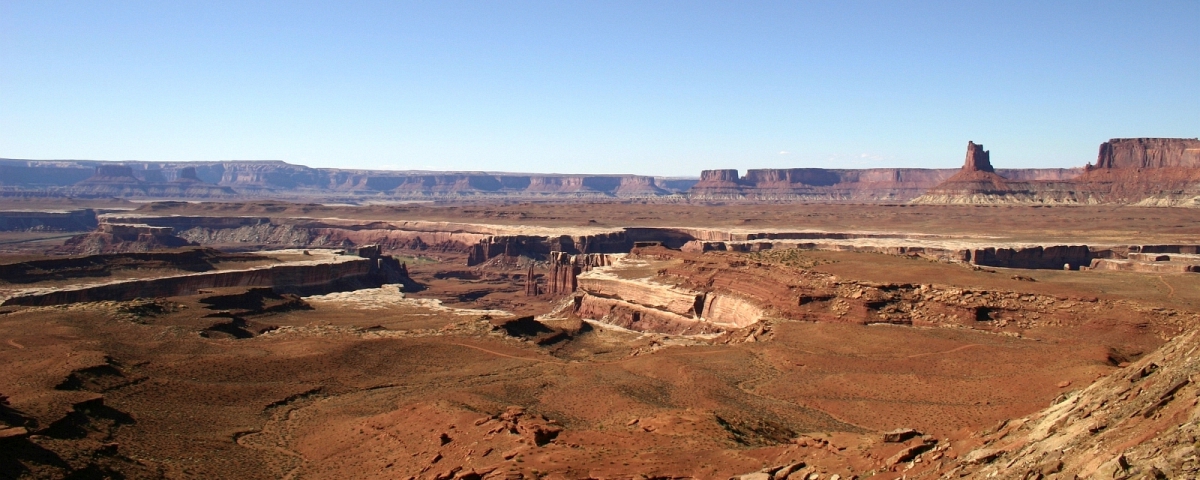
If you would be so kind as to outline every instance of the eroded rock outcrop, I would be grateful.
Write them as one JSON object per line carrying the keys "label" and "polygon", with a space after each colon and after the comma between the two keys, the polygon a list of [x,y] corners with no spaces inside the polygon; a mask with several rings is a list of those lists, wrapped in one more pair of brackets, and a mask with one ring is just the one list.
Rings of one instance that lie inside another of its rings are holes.
{"label": "eroded rock outcrop", "polygon": [[218,198],[234,196],[236,192],[230,188],[206,183],[199,179],[195,167],[184,167],[177,172],[175,180],[169,182],[160,170],[141,170],[142,179],[138,177],[132,167],[124,165],[101,164],[96,167],[95,175],[77,183],[63,192],[72,195],[128,197],[191,198]]}
{"label": "eroded rock outcrop", "polygon": [[1129,204],[1151,206],[1200,206],[1200,139],[1137,138],[1133,139],[1113,139],[1101,145],[1096,165],[1089,164],[1071,178],[1048,178],[1037,176],[1006,176],[1002,170],[996,177],[970,167],[977,161],[969,148],[967,166],[959,173],[915,199],[912,203],[935,204]]}
{"label": "eroded rock outcrop", "polygon": [[89,209],[81,209],[68,211],[52,211],[20,210],[0,211],[0,231],[87,231],[96,228],[98,224],[95,210]]}
{"label": "eroded rock outcrop", "polygon": [[995,431],[985,434],[982,446],[958,459],[942,478],[962,477],[1014,479],[1027,478],[1194,478],[1200,471],[1194,444],[1199,435],[1196,379],[1200,372],[1195,352],[1200,346],[1200,333],[1194,330],[1177,337],[1143,358],[1081,390],[1066,393],[1046,409],[1028,417],[1005,422]]}
{"label": "eroded rock outcrop", "polygon": [[1200,168],[1200,139],[1166,138],[1117,138],[1101,144],[1097,160],[1094,168],[1107,169],[1169,168],[1173,167]]}
{"label": "eroded rock outcrop", "polygon": [[[791,169],[750,169],[740,178],[736,170],[706,170],[701,173],[701,179],[689,191],[689,197],[699,199],[731,200],[729,199],[834,202],[906,202],[918,197],[954,176],[958,171],[950,169],[923,169],[899,168],[854,169],[795,168]],[[1015,169],[994,172],[1017,179],[1062,180],[1079,174],[1079,169]],[[991,168],[986,154],[979,145],[980,154],[977,160]],[[987,168],[978,171],[993,172]],[[967,161],[974,163],[974,156]]]}
{"label": "eroded rock outcrop", "polygon": [[965,163],[961,172],[987,172],[994,173],[994,169],[990,161],[990,152],[985,150],[981,144],[977,145],[972,141],[968,141],[967,154]]}
{"label": "eroded rock outcrop", "polygon": [[982,145],[969,140],[964,166],[955,174],[911,202],[919,204],[976,204],[1001,203],[1032,200],[1036,189],[1028,182],[1013,181],[997,174],[990,161],[990,152],[985,150]]}
{"label": "eroded rock outcrop", "polygon": [[272,287],[281,292],[311,294],[378,286],[382,284],[407,278],[407,269],[395,259],[380,256],[378,248],[364,248],[358,255],[336,255],[327,251],[311,260],[295,261],[244,269],[207,271],[179,275],[59,288],[37,288],[21,292],[4,300],[0,305],[21,305],[40,306],[109,300],[122,301],[138,298],[165,297],[196,294],[200,289],[231,287]]}
{"label": "eroded rock outcrop", "polygon": [[90,255],[108,253],[143,252],[189,246],[198,246],[200,244],[175,236],[172,227],[162,227],[138,224],[101,223],[94,232],[75,236],[65,241],[64,244],[51,250],[53,254]]}

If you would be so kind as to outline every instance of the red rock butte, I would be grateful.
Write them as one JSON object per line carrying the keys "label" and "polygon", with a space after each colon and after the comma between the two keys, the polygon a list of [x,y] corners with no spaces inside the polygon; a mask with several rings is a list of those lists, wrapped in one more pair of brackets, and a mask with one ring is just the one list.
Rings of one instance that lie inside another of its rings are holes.
{"label": "red rock butte", "polygon": [[962,171],[972,171],[993,172],[995,171],[990,161],[990,156],[989,152],[983,149],[983,145],[978,145],[969,140],[967,148],[966,160]]}

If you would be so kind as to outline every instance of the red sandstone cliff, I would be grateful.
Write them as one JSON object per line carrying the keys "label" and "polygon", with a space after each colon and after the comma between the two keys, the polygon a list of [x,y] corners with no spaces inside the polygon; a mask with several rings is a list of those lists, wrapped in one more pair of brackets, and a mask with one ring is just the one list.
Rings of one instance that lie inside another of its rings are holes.
{"label": "red sandstone cliff", "polygon": [[969,143],[967,160],[961,172],[912,201],[916,203],[1004,203],[1127,204],[1157,206],[1200,206],[1200,139],[1137,138],[1133,139],[1113,139],[1101,145],[1096,165],[1087,165],[1078,176],[1068,179],[1025,178],[1021,179],[1006,178],[984,171],[983,167],[990,167],[989,154],[979,146]]}
{"label": "red sandstone cliff", "polygon": [[1120,168],[1164,168],[1173,167],[1200,168],[1200,139],[1164,138],[1124,138],[1110,140],[1101,144],[1095,168],[1107,169]]}
{"label": "red sandstone cliff", "polygon": [[964,165],[959,172],[938,185],[930,189],[923,195],[914,200],[914,203],[990,203],[990,196],[1010,196],[1030,190],[1027,182],[1012,182],[996,173],[990,161],[990,152],[983,149],[983,145],[969,141]]}

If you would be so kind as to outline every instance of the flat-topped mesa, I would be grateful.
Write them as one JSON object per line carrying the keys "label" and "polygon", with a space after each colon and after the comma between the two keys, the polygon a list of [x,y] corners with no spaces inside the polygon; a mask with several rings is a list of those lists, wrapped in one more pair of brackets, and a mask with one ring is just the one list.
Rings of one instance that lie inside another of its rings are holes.
{"label": "flat-topped mesa", "polygon": [[1200,167],[1200,138],[1115,138],[1101,144],[1095,168],[1100,169],[1133,168],[1168,168],[1173,167],[1196,168]]}
{"label": "flat-topped mesa", "polygon": [[717,170],[705,170],[701,171],[700,181],[693,186],[693,189],[700,188],[736,188],[740,186],[740,179],[738,169],[719,169]]}
{"label": "flat-topped mesa", "polygon": [[174,181],[178,183],[204,183],[198,176],[195,167],[186,167],[179,170],[176,178]]}
{"label": "flat-topped mesa", "polygon": [[95,174],[91,177],[79,183],[81,184],[112,183],[127,183],[138,184],[142,182],[134,176],[132,167],[123,165],[100,165],[95,167]]}
{"label": "flat-topped mesa", "polygon": [[990,161],[990,152],[984,149],[982,144],[976,144],[971,141],[968,142],[965,164],[962,169],[965,172],[981,171],[984,172],[994,172],[995,171]]}

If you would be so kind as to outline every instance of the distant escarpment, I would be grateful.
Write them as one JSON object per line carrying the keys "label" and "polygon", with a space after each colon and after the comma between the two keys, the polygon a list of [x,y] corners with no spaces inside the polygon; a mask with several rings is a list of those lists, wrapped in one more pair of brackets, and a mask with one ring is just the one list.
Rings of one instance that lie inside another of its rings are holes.
{"label": "distant escarpment", "polygon": [[978,167],[990,165],[990,155],[984,150],[980,156],[974,149],[979,146],[969,142],[966,165],[959,172],[915,199],[913,203],[936,204],[1126,204],[1150,206],[1200,206],[1200,139],[1139,138],[1135,139],[1113,139],[1101,145],[1096,163],[1086,165],[1075,177],[1062,179],[1013,176],[1004,171],[988,172]]}
{"label": "distant escarpment", "polygon": [[138,178],[131,167],[122,165],[97,165],[94,175],[75,184],[63,192],[70,195],[122,197],[191,198],[220,198],[237,195],[233,189],[207,183],[199,179],[195,167],[186,167],[179,169],[173,180],[168,181],[162,172],[144,173],[142,178]]}
{"label": "distant escarpment", "polygon": [[685,190],[695,183],[694,179],[625,175],[582,175],[356,170],[314,168],[277,161],[169,162],[127,162],[8,160],[0,159],[0,190],[9,195],[25,192],[32,194],[52,193],[65,196],[89,197],[220,198],[295,198],[318,197],[350,199],[398,198],[405,199],[434,199],[464,197],[638,197],[671,195]]}
{"label": "distant escarpment", "polygon": [[[691,198],[721,200],[764,200],[867,203],[908,202],[926,193],[930,189],[952,178],[958,171],[950,169],[883,168],[875,169],[844,169],[796,168],[792,169],[762,169],[748,170],[745,176],[739,176],[737,170],[707,170],[702,172],[700,181],[687,192]],[[1060,180],[1078,175],[1080,169],[1018,169],[1014,170],[1001,170],[997,173],[1017,178]]]}
{"label": "distant escarpment", "polygon": [[0,196],[7,198],[61,196],[85,198],[246,199],[313,200],[353,203],[401,200],[445,201],[506,199],[535,200],[578,200],[631,199],[665,202],[755,202],[981,204],[1125,204],[1155,206],[1200,206],[1200,139],[1138,138],[1111,140],[1102,144],[1096,162],[1080,168],[994,169],[989,151],[969,141],[966,161],[962,169],[881,168],[863,169],[796,168],[746,170],[743,176],[737,169],[703,170],[699,179],[658,177],[635,175],[598,175],[356,170],[314,168],[277,161],[166,162],[129,162],[0,160]]}

